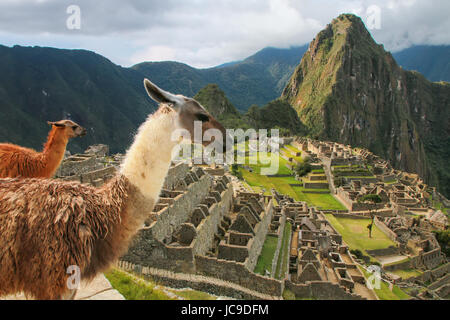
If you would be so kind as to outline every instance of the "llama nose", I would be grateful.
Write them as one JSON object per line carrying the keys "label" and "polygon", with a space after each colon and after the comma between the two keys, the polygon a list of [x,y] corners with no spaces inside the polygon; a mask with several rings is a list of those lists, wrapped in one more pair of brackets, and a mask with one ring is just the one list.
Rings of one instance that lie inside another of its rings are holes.
{"label": "llama nose", "polygon": [[80,135],[81,136],[85,136],[87,133],[87,131],[84,127]]}

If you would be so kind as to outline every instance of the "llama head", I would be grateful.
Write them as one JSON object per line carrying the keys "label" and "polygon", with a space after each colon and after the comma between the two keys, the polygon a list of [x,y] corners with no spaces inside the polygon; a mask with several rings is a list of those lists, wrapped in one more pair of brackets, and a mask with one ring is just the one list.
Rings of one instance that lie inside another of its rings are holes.
{"label": "llama head", "polygon": [[48,121],[47,123],[53,127],[57,128],[61,130],[64,130],[64,132],[68,138],[72,138],[79,137],[86,135],[87,131],[87,130],[76,123],[70,120],[61,120],[56,122],[52,122]]}
{"label": "llama head", "polygon": [[[221,141],[217,141],[220,149],[216,151],[224,152],[232,145],[224,127],[196,100],[182,95],[176,95],[163,90],[147,79],[144,79],[144,85],[149,96],[158,103],[168,104],[179,114],[179,121],[182,128],[187,130],[192,138],[195,137],[194,130],[196,122],[200,124],[202,137],[206,137],[205,133],[209,130],[211,139],[202,139],[201,143],[206,146],[215,141],[216,137],[221,136]],[[219,130],[215,132],[221,134],[215,134],[214,130]]]}

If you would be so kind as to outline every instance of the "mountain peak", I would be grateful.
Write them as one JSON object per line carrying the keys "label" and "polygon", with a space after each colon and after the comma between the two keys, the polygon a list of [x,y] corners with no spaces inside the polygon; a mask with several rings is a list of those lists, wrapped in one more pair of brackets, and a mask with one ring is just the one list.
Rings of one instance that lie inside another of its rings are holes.
{"label": "mountain peak", "polygon": [[[284,90],[282,97],[293,106],[311,135],[315,137],[363,147],[391,161],[395,167],[406,171],[419,173],[429,183],[440,186],[444,191],[448,182],[448,171],[444,153],[434,145],[446,145],[445,137],[449,119],[444,117],[440,120],[438,115],[447,114],[445,108],[450,98],[450,92],[447,86],[427,81],[422,75],[401,69],[390,53],[385,51],[383,47],[375,42],[359,17],[349,14],[344,14],[335,19],[315,37]],[[438,173],[439,169],[432,168],[427,164],[433,161],[441,164],[435,167],[446,168]]]}
{"label": "mountain peak", "polygon": [[224,92],[219,87],[217,84],[208,84],[197,93],[194,97],[197,101],[201,103],[214,117],[219,118],[229,115],[238,115],[239,113],[237,110],[227,98]]}

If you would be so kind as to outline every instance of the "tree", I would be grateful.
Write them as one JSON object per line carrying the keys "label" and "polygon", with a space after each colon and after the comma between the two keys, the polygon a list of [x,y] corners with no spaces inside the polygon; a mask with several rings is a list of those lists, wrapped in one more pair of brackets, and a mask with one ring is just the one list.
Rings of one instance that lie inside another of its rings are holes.
{"label": "tree", "polygon": [[310,172],[312,171],[312,167],[310,163],[310,159],[309,158],[305,158],[303,162],[297,165],[294,169],[297,174],[301,177],[305,176]]}
{"label": "tree", "polygon": [[376,203],[381,203],[382,201],[381,197],[379,195],[375,194],[368,194],[363,196],[358,199],[358,202],[367,202],[365,201],[371,202],[375,204]]}

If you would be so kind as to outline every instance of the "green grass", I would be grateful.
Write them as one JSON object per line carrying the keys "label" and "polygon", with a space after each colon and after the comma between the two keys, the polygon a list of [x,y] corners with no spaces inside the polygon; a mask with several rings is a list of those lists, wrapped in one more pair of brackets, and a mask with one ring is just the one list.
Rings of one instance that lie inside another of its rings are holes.
{"label": "green grass", "polygon": [[[249,155],[244,157],[245,161],[242,165],[252,168],[253,172],[259,174],[261,174],[261,168],[268,167],[266,168],[270,167],[270,164],[262,164],[261,161],[259,154],[255,154],[253,155]],[[288,175],[292,174],[291,170],[286,167],[286,165],[288,161],[279,156],[278,159],[279,163],[278,164],[278,170],[276,174]],[[267,157],[269,158],[273,155],[271,153],[267,153]]]}
{"label": "green grass", "polygon": [[332,170],[333,169],[337,168],[335,169],[348,168],[358,168],[361,166],[357,164],[356,165],[352,165],[350,166],[346,165],[342,165],[332,166]]}
{"label": "green grass", "polygon": [[312,190],[310,189],[306,189],[302,187],[293,186],[294,191],[296,195],[294,198],[299,201],[304,201],[308,203],[308,205],[315,206],[320,208],[324,210],[346,210],[345,206],[341,203],[329,193],[325,194],[321,194],[307,193],[303,192],[306,190]]}
{"label": "green grass", "polygon": [[404,263],[411,260],[412,259],[408,257],[399,261],[392,262],[384,265],[384,267],[396,265],[403,263]]}
{"label": "green grass", "polygon": [[315,206],[325,210],[346,210],[346,208],[336,199],[329,193],[325,194],[319,194],[305,193],[305,191],[313,191],[311,190],[319,191],[316,189],[306,189],[300,186],[292,186],[289,184],[301,184],[302,182],[298,181],[293,177],[271,177],[259,175],[255,172],[250,172],[240,167],[239,170],[241,172],[246,183],[254,189],[259,187],[265,188],[267,193],[272,188],[276,189],[280,193],[288,195],[298,201],[305,201],[311,206]]}
{"label": "green grass", "polygon": [[275,276],[278,279],[282,279],[286,273],[287,265],[286,260],[289,253],[289,244],[291,236],[292,228],[292,226],[290,222],[286,222],[285,227],[283,231],[283,235],[282,244],[278,258]]}
{"label": "green grass", "polygon": [[[239,169],[246,183],[259,193],[263,187],[265,190],[265,194],[270,194],[271,187],[275,189],[280,193],[288,195],[298,201],[305,201],[311,206],[315,206],[325,210],[346,210],[345,206],[344,206],[329,193],[327,194],[316,194],[306,193],[303,191],[314,190],[318,189],[308,189],[298,186],[292,186],[289,184],[300,184],[303,182],[295,180],[294,176],[282,177],[273,177],[261,175],[261,168],[270,165],[262,165],[259,160],[259,156],[256,154],[254,155],[245,157],[245,166],[252,168],[253,172],[240,168]],[[291,175],[292,171],[288,169],[285,165],[287,161],[279,156],[279,167],[278,174],[284,174]],[[250,164],[250,162],[254,162],[256,164]],[[323,191],[328,189],[319,189]],[[323,173],[323,169],[320,169]]]}
{"label": "green grass", "polygon": [[401,270],[389,271],[389,272],[399,276],[403,279],[409,279],[407,278],[417,277],[423,274],[419,271],[415,269],[403,269],[405,270]]}
{"label": "green grass", "polygon": [[268,235],[270,236],[267,236],[262,249],[256,265],[254,271],[256,273],[263,275],[265,274],[265,270],[272,271],[272,263],[277,245],[278,241],[278,237]]}
{"label": "green grass", "polygon": [[[295,152],[292,151],[292,150],[285,147],[286,148],[282,148],[280,151],[281,153],[281,150],[284,150],[286,154],[289,158],[295,159],[298,163],[302,163],[303,162],[303,158],[300,156],[295,156]],[[298,150],[297,152],[299,152]]]}
{"label": "green grass", "polygon": [[[380,288],[378,289],[374,289],[375,293],[381,301],[382,300],[406,300],[410,298],[411,297],[401,290],[398,286],[394,285],[392,291],[389,289],[389,285],[384,281],[380,281]],[[366,279],[370,277],[371,274],[365,270],[363,268],[359,267],[360,269],[363,273]]]}
{"label": "green grass", "polygon": [[288,149],[295,153],[301,153],[301,151],[295,147],[291,145],[285,145],[284,148]]}
{"label": "green grass", "polygon": [[444,214],[449,215],[450,215],[449,209],[445,208],[443,204],[444,203],[442,203],[438,201],[432,200],[433,207],[438,210],[441,210]]}
{"label": "green grass", "polygon": [[371,219],[362,219],[340,218],[335,217],[330,214],[326,214],[327,219],[331,224],[342,236],[344,241],[352,250],[359,249],[366,255],[368,255],[366,250],[372,250],[388,248],[390,246],[396,246],[396,244],[391,240],[375,225],[373,225],[372,232],[372,238],[369,238],[367,226],[371,223]]}
{"label": "green grass", "polygon": [[[139,277],[117,269],[113,269],[105,274],[106,278],[108,279],[114,289],[115,289],[124,296],[126,300],[175,300],[175,298],[171,297],[165,292],[159,289],[155,289],[156,285],[152,282],[143,279]],[[217,299],[216,297],[204,292],[202,292],[190,289],[178,290],[167,288],[167,290],[187,300],[213,300]]]}
{"label": "green grass", "polygon": [[215,300],[218,298],[207,293],[194,290],[190,289],[180,290],[169,289],[167,290],[175,294],[180,297],[184,298],[186,300]]}
{"label": "green grass", "polygon": [[167,295],[167,294],[160,290],[155,289],[155,284],[147,281],[140,281],[140,279],[120,270],[114,269],[109,272],[104,274],[109,281],[114,289],[118,290],[125,298],[127,300],[174,300]]}

